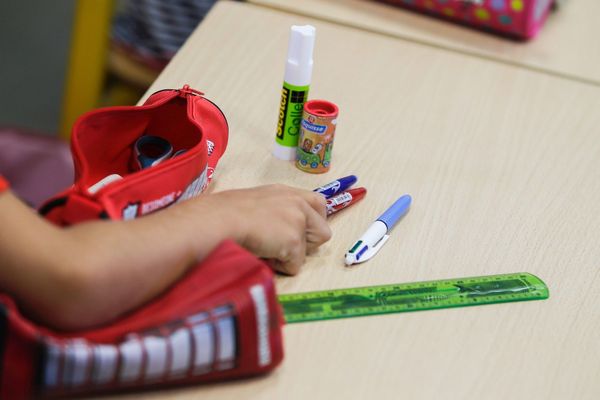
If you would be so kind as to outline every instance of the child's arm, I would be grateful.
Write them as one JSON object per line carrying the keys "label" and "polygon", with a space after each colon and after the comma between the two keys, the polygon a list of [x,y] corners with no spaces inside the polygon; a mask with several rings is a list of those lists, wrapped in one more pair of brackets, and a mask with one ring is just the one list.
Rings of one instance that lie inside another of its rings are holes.
{"label": "child's arm", "polygon": [[280,185],[273,185],[251,189],[228,191],[199,197],[136,220],[126,222],[106,221],[94,221],[63,229],[53,226],[27,207],[9,192],[0,195],[0,289],[13,295],[25,311],[49,325],[63,329],[79,329],[104,323],[146,302],[164,290],[196,263],[207,255],[224,239],[231,238],[258,256],[277,260],[277,269],[289,274],[297,273],[305,258],[306,252],[319,246],[330,238],[331,233],[325,219],[325,201],[321,195]]}

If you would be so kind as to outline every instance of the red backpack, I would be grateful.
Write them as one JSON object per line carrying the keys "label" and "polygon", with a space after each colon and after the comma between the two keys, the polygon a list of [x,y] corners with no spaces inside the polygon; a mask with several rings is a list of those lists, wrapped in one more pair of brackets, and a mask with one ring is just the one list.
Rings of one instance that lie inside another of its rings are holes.
{"label": "red backpack", "polygon": [[[167,386],[227,379],[264,373],[278,365],[283,357],[282,331],[283,317],[276,296],[271,269],[262,261],[230,241],[226,241],[164,294],[113,323],[99,328],[80,332],[57,332],[36,324],[22,315],[10,297],[0,294],[0,399],[17,399],[54,397]],[[74,186],[42,205],[40,212],[57,225],[68,225],[96,218],[125,219],[135,218],[197,195],[206,187],[227,144],[228,130],[226,120],[217,106],[186,85],[181,90],[163,90],[152,95],[143,106],[105,108],[85,114],[73,125],[72,148],[76,173]],[[131,173],[132,148],[139,137],[148,134],[159,136],[171,143],[173,152],[186,151],[153,167]],[[117,174],[123,178],[95,191],[88,189],[110,174]]]}

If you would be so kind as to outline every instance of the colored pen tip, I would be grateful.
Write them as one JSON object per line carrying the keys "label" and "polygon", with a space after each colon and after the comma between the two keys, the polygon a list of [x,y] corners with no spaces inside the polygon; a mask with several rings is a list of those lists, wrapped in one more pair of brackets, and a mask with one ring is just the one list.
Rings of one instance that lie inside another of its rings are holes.
{"label": "colored pen tip", "polygon": [[356,200],[361,199],[362,199],[367,192],[367,189],[363,187],[360,187],[356,188],[347,190],[347,192],[351,193]]}

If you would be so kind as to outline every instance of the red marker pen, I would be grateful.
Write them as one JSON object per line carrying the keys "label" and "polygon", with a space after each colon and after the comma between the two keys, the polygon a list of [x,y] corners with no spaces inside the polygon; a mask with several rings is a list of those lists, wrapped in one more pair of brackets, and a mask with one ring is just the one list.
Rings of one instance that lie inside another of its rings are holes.
{"label": "red marker pen", "polygon": [[363,198],[366,194],[367,190],[363,187],[358,187],[360,188],[351,189],[336,195],[328,199],[327,200],[327,216],[331,215],[357,202]]}

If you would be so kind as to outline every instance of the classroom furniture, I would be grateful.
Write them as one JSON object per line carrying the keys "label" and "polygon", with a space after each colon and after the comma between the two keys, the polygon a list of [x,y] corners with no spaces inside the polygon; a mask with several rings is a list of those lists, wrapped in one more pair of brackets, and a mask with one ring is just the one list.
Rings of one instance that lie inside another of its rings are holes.
{"label": "classroom furniture", "polygon": [[84,113],[101,106],[133,104],[142,92],[147,89],[158,75],[158,71],[138,61],[110,42],[112,22],[117,5],[114,0],[80,0],[76,2],[71,38],[71,41],[61,113],[59,132],[59,136],[66,140],[69,140],[73,123]]}
{"label": "classroom furniture", "polygon": [[[597,399],[600,394],[599,288],[600,184],[600,88],[595,84],[494,59],[361,29],[245,3],[222,1],[217,5],[147,92],[189,84],[221,106],[230,123],[230,143],[211,184],[215,191],[279,182],[309,189],[353,172],[369,192],[363,201],[331,218],[333,238],[308,260],[298,277],[277,277],[277,290],[282,293],[528,271],[542,278],[550,288],[549,300],[387,315],[288,325],[283,328],[286,354],[283,364],[270,375],[242,380],[166,390],[117,395],[111,399],[435,399]],[[335,101],[340,110],[330,173],[311,176],[271,156],[290,24],[312,23],[317,29],[313,80],[309,97]],[[415,198],[410,212],[395,228],[389,241],[373,260],[349,269],[343,265],[343,253],[384,209],[405,192]]]}
{"label": "classroom furniture", "polygon": [[62,138],[69,140],[72,125],[81,114],[98,106],[105,78],[106,58],[109,41],[110,24],[113,10],[113,0],[80,0],[76,5],[74,21],[73,22],[71,46],[68,63],[61,115],[59,133]]}
{"label": "classroom furniture", "polygon": [[[358,28],[409,41],[481,57],[504,63],[522,66],[534,70],[600,85],[600,47],[597,43],[597,39],[600,35],[600,25],[597,21],[600,10],[600,3],[596,0],[587,0],[565,1],[558,11],[551,13],[545,25],[536,38],[529,42],[520,42],[488,34],[452,23],[446,22],[404,9],[383,4],[373,0],[307,0],[297,1],[275,0],[248,0],[258,5],[291,13],[313,17],[321,20]],[[506,0],[507,7],[510,2]]]}

